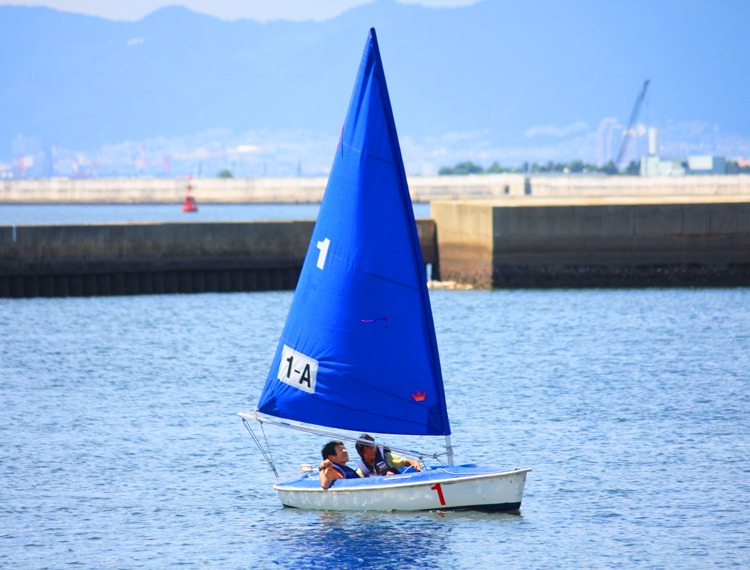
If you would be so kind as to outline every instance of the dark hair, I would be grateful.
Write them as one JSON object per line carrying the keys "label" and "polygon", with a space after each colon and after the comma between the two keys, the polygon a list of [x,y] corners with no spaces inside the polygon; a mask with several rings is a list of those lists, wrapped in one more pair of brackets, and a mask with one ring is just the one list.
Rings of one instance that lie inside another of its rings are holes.
{"label": "dark hair", "polygon": [[324,460],[328,459],[329,455],[336,455],[336,447],[339,445],[344,445],[342,441],[334,440],[327,443],[322,449],[322,456]]}
{"label": "dark hair", "polygon": [[[368,445],[360,441],[357,441],[355,446],[357,451],[360,456],[364,459],[363,452],[364,448]],[[375,441],[373,437],[367,434],[363,434],[359,436],[359,440],[367,440],[373,442],[373,446]]]}

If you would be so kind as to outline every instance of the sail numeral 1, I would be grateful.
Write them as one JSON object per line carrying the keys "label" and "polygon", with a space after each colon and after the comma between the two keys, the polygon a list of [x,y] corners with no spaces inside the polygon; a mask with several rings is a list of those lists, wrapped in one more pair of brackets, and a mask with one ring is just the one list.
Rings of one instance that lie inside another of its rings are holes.
{"label": "sail numeral 1", "polygon": [[317,267],[322,270],[324,269],[324,266],[327,255],[328,249],[331,241],[327,238],[321,242],[317,242],[317,247],[320,251],[317,263]]}
{"label": "sail numeral 1", "polygon": [[290,378],[291,376],[292,369],[293,363],[293,356],[290,356],[290,357],[286,359],[289,364],[287,374],[287,378]]}
{"label": "sail numeral 1", "polygon": [[433,486],[429,489],[433,490],[437,491],[440,502],[440,504],[444,506],[446,504],[440,483],[437,483],[437,484]]}

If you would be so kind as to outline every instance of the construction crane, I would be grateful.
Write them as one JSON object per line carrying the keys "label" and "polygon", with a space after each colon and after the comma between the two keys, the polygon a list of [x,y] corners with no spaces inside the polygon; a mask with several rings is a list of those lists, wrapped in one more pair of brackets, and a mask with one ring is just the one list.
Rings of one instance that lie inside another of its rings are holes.
{"label": "construction crane", "polygon": [[624,134],[621,146],[616,163],[617,165],[621,164],[627,148],[633,127],[638,118],[643,100],[644,100],[645,96],[650,80],[646,80],[638,97],[630,117],[629,123],[627,129]]}

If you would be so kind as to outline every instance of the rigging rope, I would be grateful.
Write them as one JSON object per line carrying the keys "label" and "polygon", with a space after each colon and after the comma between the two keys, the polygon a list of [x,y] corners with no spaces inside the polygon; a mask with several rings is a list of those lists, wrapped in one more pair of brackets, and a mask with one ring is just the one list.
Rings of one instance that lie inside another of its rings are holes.
{"label": "rigging rope", "polygon": [[[271,459],[271,464],[275,466],[275,463],[272,456],[270,445],[268,442],[265,432],[263,424],[259,422],[261,426],[261,427],[268,451],[268,454]],[[276,475],[277,481],[279,477],[279,476],[274,467],[274,471]]]}
{"label": "rigging rope", "polygon": [[[243,423],[248,431],[251,435],[253,439],[264,458],[271,468],[278,482],[279,474],[274,464],[272,456],[270,456],[270,445],[267,454],[261,443],[245,418],[242,418]],[[265,431],[264,436],[265,438]],[[267,444],[267,438],[266,441]]]}

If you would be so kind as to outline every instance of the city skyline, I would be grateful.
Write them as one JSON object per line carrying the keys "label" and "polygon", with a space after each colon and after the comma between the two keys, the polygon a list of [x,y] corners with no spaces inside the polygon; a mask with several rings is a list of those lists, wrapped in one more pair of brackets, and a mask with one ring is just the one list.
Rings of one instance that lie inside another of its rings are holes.
{"label": "city skyline", "polygon": [[[26,177],[62,176],[73,177],[112,177],[116,176],[169,177],[177,176],[216,177],[221,170],[230,170],[235,177],[261,177],[328,176],[338,135],[294,129],[235,133],[230,129],[211,129],[191,136],[170,138],[159,137],[141,141],[125,141],[88,152],[53,145],[45,146],[39,140],[18,138],[14,141],[16,153],[14,161],[0,161],[0,178],[16,178],[21,170]],[[551,161],[560,163],[578,160],[601,166],[614,159],[619,149],[623,127],[617,118],[604,118],[596,128],[584,125],[533,127],[529,129],[527,146],[494,146],[481,131],[447,134],[441,137],[417,139],[403,135],[400,140],[406,170],[412,175],[437,175],[440,168],[469,160],[486,168],[496,161],[504,167],[520,168],[524,162],[543,165]],[[750,158],[750,140],[731,134],[723,134],[712,125],[689,122],[664,126],[637,123],[624,160],[625,164],[649,155],[648,128],[659,126],[661,134],[661,153],[668,156],[717,155],[733,161]],[[558,141],[533,147],[535,135],[539,130],[559,135]],[[613,134],[602,156],[600,148],[603,133]]]}
{"label": "city skyline", "polygon": [[[522,6],[486,0],[443,11],[426,6],[451,3],[440,0],[412,3],[343,1],[335,6],[354,7],[326,22],[229,22],[179,7],[163,8],[138,22],[116,22],[39,8],[0,6],[0,45],[15,56],[0,61],[0,71],[6,79],[0,92],[6,115],[0,126],[0,176],[214,175],[225,168],[244,176],[324,175],[328,172],[357,62],[355,56],[369,26],[377,25],[406,167],[413,174],[428,175],[463,161],[512,167],[528,163],[583,161],[603,165],[614,157],[640,84],[652,80],[625,162],[645,154],[647,129],[660,126],[665,154],[715,154],[733,160],[750,156],[750,124],[743,108],[748,78],[738,71],[750,64],[747,35],[736,33],[748,5],[724,1],[738,17],[731,19],[703,10],[708,0],[696,0],[687,10],[676,0],[659,3],[648,21],[620,5],[574,0],[575,10],[535,0]],[[626,30],[637,30],[638,42],[612,42],[611,38]],[[658,25],[681,12],[680,26]],[[533,20],[532,28],[515,24]],[[612,129],[600,129],[605,119]]]}

